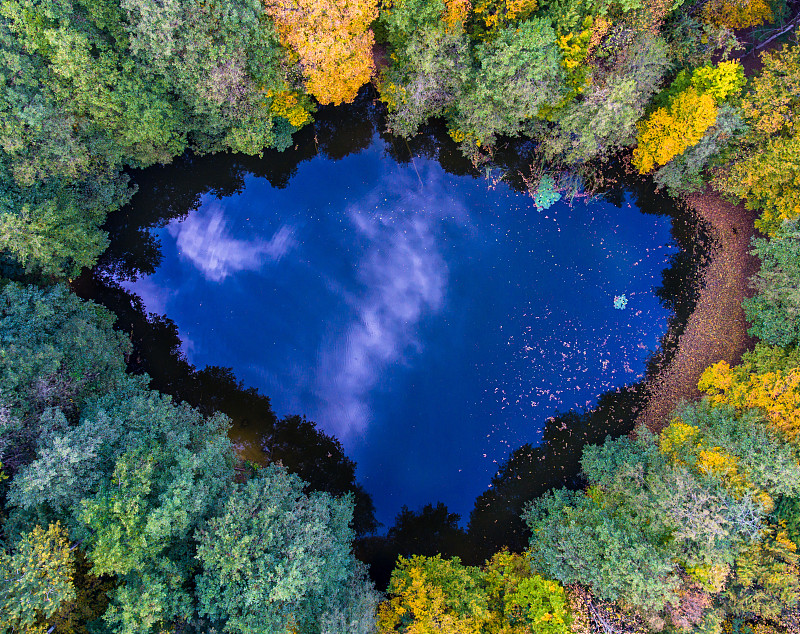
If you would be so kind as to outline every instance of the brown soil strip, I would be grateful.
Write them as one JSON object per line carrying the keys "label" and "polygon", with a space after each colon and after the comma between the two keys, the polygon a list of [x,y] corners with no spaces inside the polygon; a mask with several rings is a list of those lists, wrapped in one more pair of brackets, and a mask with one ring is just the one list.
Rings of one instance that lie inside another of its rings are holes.
{"label": "brown soil strip", "polygon": [[699,296],[695,309],[689,318],[673,358],[650,383],[648,404],[638,418],[637,427],[644,425],[656,434],[668,423],[670,414],[681,401],[695,400],[701,395],[696,386],[701,374],[709,366],[723,359],[734,365],[754,343],[747,333],[748,326],[740,303],[749,293],[748,280],[758,269],[758,260],[749,253],[755,215],[740,205],[732,205],[710,189],[703,193],[687,196],[686,201],[702,221],[710,225],[712,240],[708,263],[701,275]]}

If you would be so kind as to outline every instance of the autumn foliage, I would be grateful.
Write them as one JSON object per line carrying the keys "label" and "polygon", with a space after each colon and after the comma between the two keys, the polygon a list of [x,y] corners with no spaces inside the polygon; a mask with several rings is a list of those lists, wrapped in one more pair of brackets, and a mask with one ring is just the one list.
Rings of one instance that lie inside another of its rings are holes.
{"label": "autumn foliage", "polygon": [[800,369],[793,369],[786,372],[776,371],[759,374],[747,374],[731,369],[727,362],[722,361],[707,369],[700,379],[699,388],[708,394],[713,402],[726,404],[739,408],[761,408],[769,420],[789,441],[796,442],[800,436]]}
{"label": "autumn foliage", "polygon": [[668,162],[699,142],[716,122],[719,104],[731,96],[739,93],[744,83],[742,66],[737,62],[723,62],[715,66],[701,66],[689,75],[684,70],[665,92],[667,105],[657,109],[649,117],[638,124],[638,146],[633,153],[633,164],[643,174]]}
{"label": "autumn foliage", "polygon": [[265,0],[265,9],[275,22],[282,44],[293,50],[299,57],[308,92],[322,104],[339,104],[353,101],[360,87],[369,81],[374,69],[372,54],[374,36],[369,27],[379,12],[375,0]]}
{"label": "autumn foliage", "polygon": [[690,88],[677,96],[668,108],[659,108],[645,121],[639,124],[638,146],[633,153],[633,164],[643,174],[651,171],[654,167],[663,165],[701,140],[709,128],[716,122],[717,110],[714,100],[710,95],[699,93],[695,88]]}
{"label": "autumn foliage", "polygon": [[722,26],[734,29],[743,29],[769,22],[773,19],[773,13],[768,3],[764,0],[711,0],[703,9],[702,15],[704,20],[718,26]]}

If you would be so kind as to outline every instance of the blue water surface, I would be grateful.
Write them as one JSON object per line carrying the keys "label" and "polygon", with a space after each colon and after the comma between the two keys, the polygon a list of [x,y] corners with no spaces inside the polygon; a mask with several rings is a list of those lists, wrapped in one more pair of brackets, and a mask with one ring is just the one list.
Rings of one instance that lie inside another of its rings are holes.
{"label": "blue water surface", "polygon": [[[389,526],[403,503],[413,509],[440,500],[466,519],[473,503],[509,452],[525,442],[539,443],[545,419],[560,411],[593,406],[600,393],[638,381],[665,331],[670,314],[653,293],[675,248],[670,239],[670,216],[643,213],[627,200],[620,208],[604,201],[557,203],[548,210],[537,210],[531,198],[493,180],[448,174],[435,161],[418,158],[403,166],[388,156],[378,135],[367,149],[335,161],[319,156],[303,163],[284,189],[276,189],[266,179],[247,175],[242,192],[221,199],[207,193],[191,214],[158,230],[164,260],[154,274],[125,285],[142,297],[149,311],[169,316],[178,326],[188,360],[195,365],[231,366],[239,379],[270,396],[277,415],[301,413],[338,438],[358,465],[357,476],[375,501],[378,520]],[[614,309],[614,298],[624,294],[628,301],[624,310]]]}

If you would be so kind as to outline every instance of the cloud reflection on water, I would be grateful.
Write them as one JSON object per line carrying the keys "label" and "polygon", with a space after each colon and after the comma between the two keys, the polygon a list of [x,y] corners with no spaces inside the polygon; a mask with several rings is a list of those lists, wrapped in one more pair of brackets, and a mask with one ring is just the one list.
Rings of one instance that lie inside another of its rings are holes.
{"label": "cloud reflection on water", "polygon": [[347,209],[347,218],[366,243],[363,256],[358,263],[357,277],[361,291],[347,296],[353,315],[349,323],[329,341],[323,342],[316,374],[314,391],[319,399],[319,419],[327,422],[339,438],[345,440],[365,431],[371,419],[369,401],[385,372],[392,366],[411,363],[414,357],[422,353],[424,346],[418,335],[422,320],[441,311],[445,303],[448,277],[448,266],[439,250],[441,219],[465,211],[463,205],[449,195],[438,178],[428,181],[421,192],[399,196],[400,192],[408,192],[408,184],[393,177],[393,192],[399,195],[386,197],[386,180],[380,190]]}
{"label": "cloud reflection on water", "polygon": [[234,273],[247,270],[255,271],[260,269],[266,261],[277,262],[289,252],[295,245],[292,228],[286,225],[281,226],[269,240],[243,240],[232,237],[227,225],[224,207],[217,202],[205,203],[202,208],[181,221],[172,221],[168,228],[169,232],[174,237],[181,256],[191,261],[208,281],[221,282]]}

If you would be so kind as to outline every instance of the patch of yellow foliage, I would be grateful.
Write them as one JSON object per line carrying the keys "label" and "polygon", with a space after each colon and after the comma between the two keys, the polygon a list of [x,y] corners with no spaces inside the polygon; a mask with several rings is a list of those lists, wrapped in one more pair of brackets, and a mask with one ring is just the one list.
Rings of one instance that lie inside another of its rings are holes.
{"label": "patch of yellow foliage", "polygon": [[437,632],[447,632],[453,634],[478,634],[483,620],[473,617],[460,617],[448,611],[443,590],[435,585],[428,583],[424,572],[417,566],[413,565],[414,558],[412,558],[412,565],[408,567],[408,581],[393,589],[394,595],[391,599],[380,604],[378,612],[378,627],[380,632],[395,632],[405,616],[414,620],[402,630],[407,634],[427,634]]}
{"label": "patch of yellow foliage", "polygon": [[445,0],[445,8],[443,20],[448,30],[463,30],[463,26],[470,12],[472,5],[470,0]]}
{"label": "patch of yellow foliage", "polygon": [[538,8],[538,0],[476,0],[473,11],[478,20],[482,21],[486,32],[491,33],[511,22],[524,20],[531,16]]}
{"label": "patch of yellow foliage", "polygon": [[633,163],[642,175],[651,171],[654,167],[663,165],[701,140],[709,128],[716,123],[718,110],[713,97],[709,94],[701,93],[694,87],[689,87],[675,97],[668,108],[660,108],[644,121],[638,124],[639,133],[637,139],[638,145],[633,154]]}
{"label": "patch of yellow foliage", "polygon": [[302,103],[302,95],[294,91],[285,90],[278,93],[270,91],[266,94],[273,99],[270,105],[270,111],[273,115],[282,117],[288,120],[293,127],[300,128],[313,119]]}
{"label": "patch of yellow foliage", "polygon": [[729,488],[737,492],[743,492],[746,488],[746,482],[742,475],[738,472],[738,458],[731,454],[722,450],[718,447],[707,449],[701,449],[697,454],[697,467],[700,472],[705,475],[709,475],[719,480],[724,481]]}
{"label": "patch of yellow foliage", "polygon": [[593,62],[592,55],[611,26],[611,22],[602,16],[590,17],[584,20],[582,30],[575,32],[568,32],[558,38],[558,44],[563,56],[562,64],[567,71],[567,81],[573,87],[569,97],[569,101],[579,93],[583,91],[585,85],[590,81]]}
{"label": "patch of yellow foliage", "polygon": [[373,0],[264,0],[265,11],[274,20],[282,44],[298,54],[306,84],[307,91],[323,104],[339,104],[353,101],[360,87],[369,81],[374,69],[372,50],[374,36],[369,27],[378,14],[377,3]]}
{"label": "patch of yellow foliage", "polygon": [[684,451],[689,450],[693,452],[695,447],[700,446],[700,433],[698,428],[684,423],[677,418],[667,427],[662,432],[659,439],[659,447],[662,453],[672,456],[680,456]]}
{"label": "patch of yellow foliage", "polygon": [[686,573],[706,590],[715,594],[720,592],[725,586],[732,567],[727,564],[705,564],[703,565],[686,567]]}
{"label": "patch of yellow foliage", "polygon": [[702,66],[694,70],[691,76],[691,85],[701,92],[710,96],[718,103],[734,95],[738,95],[745,84],[744,71],[740,62],[735,60],[721,62],[712,66]]}
{"label": "patch of yellow foliage", "polygon": [[[23,537],[14,555],[8,555],[0,549],[0,573],[6,575],[7,582],[0,600],[0,631],[22,631],[38,634],[47,631],[47,626],[43,626],[42,619],[48,619],[66,602],[74,600],[75,596],[74,579],[75,565],[66,530],[58,523],[48,525],[47,529],[37,526]],[[13,570],[13,575],[8,574]]]}
{"label": "patch of yellow foliage", "polygon": [[764,0],[711,0],[703,9],[702,16],[704,20],[717,26],[722,26],[734,29],[742,29],[770,22],[774,18],[773,13],[768,3]]}
{"label": "patch of yellow foliage", "polygon": [[724,403],[737,408],[758,408],[764,411],[769,421],[791,442],[796,442],[800,436],[800,369],[793,370],[784,375],[779,371],[762,374],[752,374],[746,377],[739,377],[724,360],[712,366],[705,371],[699,381],[698,388],[707,393],[713,402]]}
{"label": "patch of yellow foliage", "polygon": [[766,512],[772,512],[775,503],[770,496],[763,491],[757,490],[739,470],[739,458],[717,446],[709,446],[698,428],[677,418],[662,431],[659,440],[659,450],[675,463],[683,465],[700,473],[715,478],[735,496],[740,496],[750,491]]}

